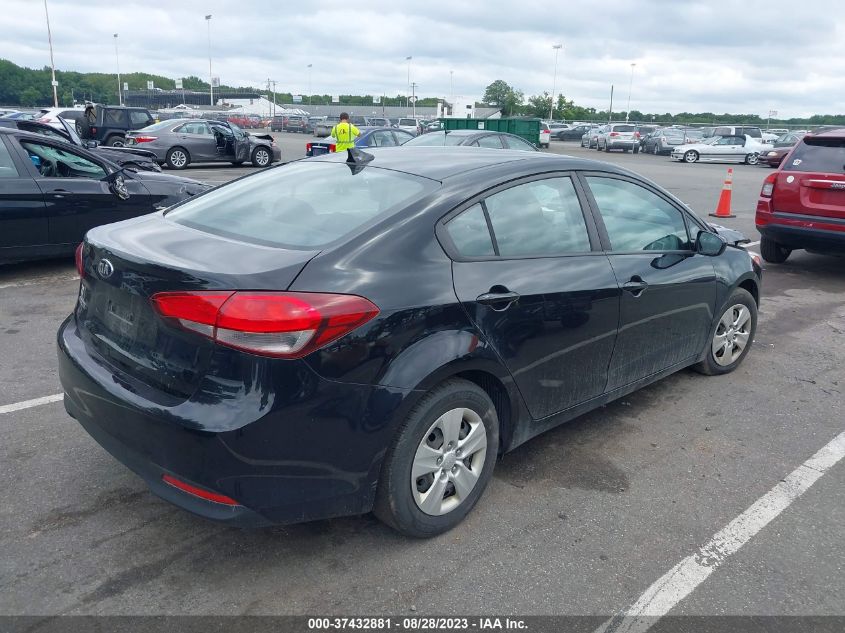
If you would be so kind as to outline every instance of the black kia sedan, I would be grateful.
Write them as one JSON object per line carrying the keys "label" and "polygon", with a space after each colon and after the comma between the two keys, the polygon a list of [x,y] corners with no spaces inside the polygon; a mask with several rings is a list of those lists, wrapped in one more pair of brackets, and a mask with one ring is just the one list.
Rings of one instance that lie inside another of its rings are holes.
{"label": "black kia sedan", "polygon": [[287,523],[369,512],[406,534],[425,538],[448,530],[470,512],[490,481],[497,457],[550,428],[690,365],[705,375],[734,371],[749,351],[755,330],[762,272],[754,256],[698,218],[669,193],[629,171],[602,162],[531,152],[455,147],[399,147],[324,155],[283,165],[231,182],[171,210],[90,230],[77,255],[81,279],[77,306],[58,331],[58,358],[66,409],[104,448],[146,480],[153,492],[199,515],[236,525]]}
{"label": "black kia sedan", "polygon": [[127,219],[159,210],[208,190],[209,186],[194,180],[150,171],[136,171],[128,166],[121,167],[102,156],[56,138],[12,128],[0,127],[0,264],[49,257],[72,255],[88,229],[106,223]]}

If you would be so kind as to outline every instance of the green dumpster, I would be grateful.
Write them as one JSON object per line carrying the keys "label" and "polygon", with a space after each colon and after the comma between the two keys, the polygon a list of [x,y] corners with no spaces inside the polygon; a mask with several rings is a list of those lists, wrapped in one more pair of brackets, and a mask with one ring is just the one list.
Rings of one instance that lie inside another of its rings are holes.
{"label": "green dumpster", "polygon": [[534,144],[539,145],[540,124],[541,120],[537,118],[510,118],[488,119],[478,119],[442,118],[443,130],[457,130],[461,129],[484,130],[504,132],[519,136]]}

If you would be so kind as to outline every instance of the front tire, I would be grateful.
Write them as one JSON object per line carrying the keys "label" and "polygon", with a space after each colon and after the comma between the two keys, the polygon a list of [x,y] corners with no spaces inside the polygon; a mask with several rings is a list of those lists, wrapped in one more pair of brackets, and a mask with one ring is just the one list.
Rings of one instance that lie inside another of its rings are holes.
{"label": "front tire", "polygon": [[272,161],[272,155],[269,149],[263,146],[259,146],[254,149],[251,158],[252,165],[258,168],[263,168],[269,166]]}
{"label": "front tire", "polygon": [[441,384],[425,395],[413,409],[399,429],[383,464],[374,507],[375,516],[405,535],[421,538],[431,537],[452,529],[465,518],[483,493],[492,475],[499,444],[499,424],[494,405],[485,391],[473,383],[457,378]]}
{"label": "front tire", "polygon": [[782,245],[767,237],[761,237],[760,248],[762,257],[766,262],[779,264],[785,262],[793,250]]}
{"label": "front tire", "polygon": [[174,147],[167,151],[165,163],[170,169],[179,170],[184,169],[190,162],[188,151],[181,147]]}
{"label": "front tire", "polygon": [[751,153],[745,156],[745,163],[749,165],[757,165],[759,161],[759,157],[756,153]]}
{"label": "front tire", "polygon": [[707,375],[719,375],[733,372],[744,359],[750,349],[753,342],[757,323],[757,305],[751,294],[743,288],[737,288],[728,299],[720,318],[711,332],[706,353],[704,359],[692,367],[695,371]]}
{"label": "front tire", "polygon": [[684,153],[683,159],[685,163],[694,163],[698,161],[699,157],[698,153],[694,150],[690,150]]}

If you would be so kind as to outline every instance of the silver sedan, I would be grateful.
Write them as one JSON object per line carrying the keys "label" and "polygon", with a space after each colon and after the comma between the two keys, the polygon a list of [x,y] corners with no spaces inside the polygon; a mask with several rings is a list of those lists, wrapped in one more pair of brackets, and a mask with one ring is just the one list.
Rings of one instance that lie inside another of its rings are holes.
{"label": "silver sedan", "polygon": [[140,130],[127,133],[126,142],[127,147],[139,147],[153,152],[159,162],[172,169],[183,169],[192,163],[219,162],[229,162],[237,166],[249,160],[255,167],[266,167],[281,159],[281,151],[271,135],[263,134],[251,134],[230,123],[212,120],[176,119],[153,124]]}

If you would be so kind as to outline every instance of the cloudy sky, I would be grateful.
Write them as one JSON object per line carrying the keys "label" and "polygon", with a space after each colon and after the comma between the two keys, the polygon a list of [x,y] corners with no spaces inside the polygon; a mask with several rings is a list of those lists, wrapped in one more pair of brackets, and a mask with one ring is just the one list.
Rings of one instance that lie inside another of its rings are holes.
{"label": "cloudy sky", "polygon": [[[741,0],[593,0],[589,3],[488,0],[483,2],[382,0],[281,2],[245,0],[142,0],[48,0],[57,69],[115,72],[113,32],[119,33],[121,71],[145,71],[175,78],[188,75],[208,77],[208,50],[205,14],[211,14],[213,72],[227,85],[262,85],[272,77],[279,91],[308,92],[310,63],[312,92],[327,94],[395,94],[406,91],[409,55],[411,79],[424,96],[450,96],[450,70],[456,95],[479,99],[488,83],[501,78],[529,95],[552,90],[555,53],[552,46],[561,42],[556,88],[580,105],[607,108],[611,83],[615,85],[614,110],[625,110],[634,62],[631,108],[646,112],[701,111],[766,114],[771,108],[784,117],[845,112],[845,15],[835,0]],[[29,67],[50,65],[43,0],[3,0],[4,25],[0,56]]]}

